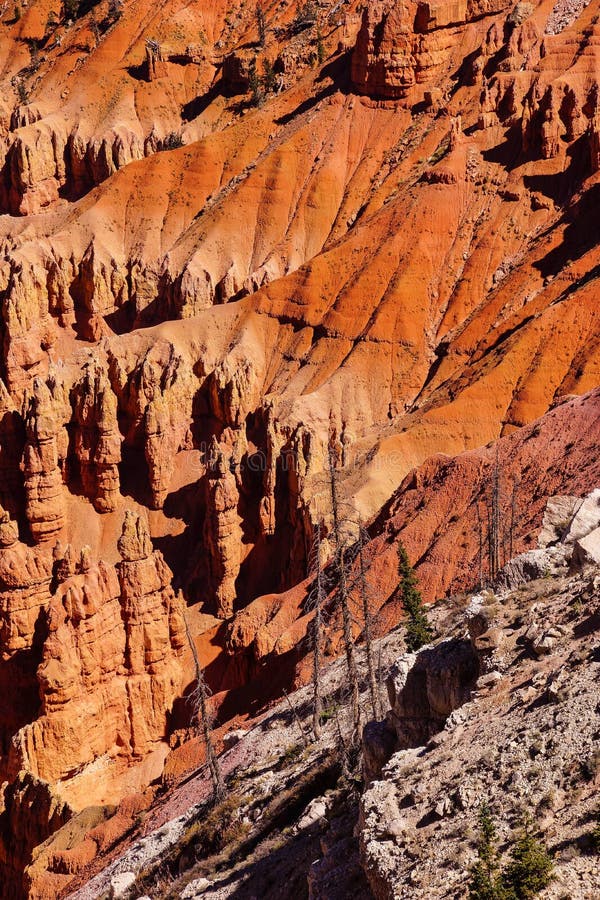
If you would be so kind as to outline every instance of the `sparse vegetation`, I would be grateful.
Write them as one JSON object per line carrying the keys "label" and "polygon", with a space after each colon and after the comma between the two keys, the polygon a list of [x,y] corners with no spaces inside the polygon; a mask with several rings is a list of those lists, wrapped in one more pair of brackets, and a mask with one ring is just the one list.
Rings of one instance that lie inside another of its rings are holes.
{"label": "sparse vegetation", "polygon": [[525,817],[519,835],[510,852],[510,860],[504,868],[500,868],[500,858],[497,847],[497,830],[488,805],[483,802],[479,812],[480,839],[478,845],[478,859],[472,868],[469,886],[469,900],[532,900],[551,882],[553,875],[553,862],[543,842],[534,834],[530,818]]}
{"label": "sparse vegetation", "polygon": [[306,0],[306,2],[298,4],[296,14],[292,24],[292,31],[296,33],[312,26],[316,25],[318,12],[316,3],[312,0]]}
{"label": "sparse vegetation", "polygon": [[180,148],[184,146],[184,141],[180,134],[176,132],[171,132],[162,139],[161,144],[161,150],[172,150]]}

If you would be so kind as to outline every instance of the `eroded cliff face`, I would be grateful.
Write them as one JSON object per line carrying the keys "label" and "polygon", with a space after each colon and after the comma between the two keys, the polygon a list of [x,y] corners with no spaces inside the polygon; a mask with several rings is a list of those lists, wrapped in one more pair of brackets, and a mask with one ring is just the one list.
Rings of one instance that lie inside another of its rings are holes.
{"label": "eroded cliff face", "polygon": [[[183,688],[183,652],[186,640],[182,599],[172,591],[172,575],[159,551],[153,550],[145,522],[134,511],[127,512],[118,544],[121,561],[116,566],[94,561],[89,547],[83,547],[77,556],[69,545],[39,557],[16,542],[3,550],[7,567],[19,560],[26,569],[16,583],[4,585],[5,608],[3,622],[10,623],[14,634],[3,634],[3,674],[11,674],[12,684],[5,687],[13,696],[22,690],[32,698],[37,687],[37,702],[22,710],[20,721],[2,721],[4,805],[2,828],[3,888],[8,894],[18,889],[12,880],[29,861],[26,854],[53,832],[57,824],[42,811],[35,821],[41,841],[16,840],[12,818],[27,778],[31,791],[36,784],[45,785],[53,817],[58,804],[67,818],[76,810],[103,800],[107,790],[98,780],[97,769],[123,769],[157,751],[166,753],[170,713]],[[11,523],[5,516],[6,543],[15,536]],[[18,616],[18,607],[28,605]]]}
{"label": "eroded cliff face", "polygon": [[[598,352],[596,211],[599,171],[598,23],[594,3],[459,0],[335,5],[265,7],[266,34],[260,35],[256,11],[237,3],[99,4],[69,20],[35,0],[13,22],[4,10],[0,126],[0,319],[0,687],[16,698],[0,715],[0,770],[7,781],[4,820],[8,823],[24,776],[51,793],[60,780],[64,816],[79,811],[96,765],[105,766],[97,802],[119,801],[129,771],[141,772],[137,786],[160,770],[169,741],[181,741],[190,715],[180,699],[194,676],[184,644],[183,605],[190,607],[192,637],[206,654],[211,684],[230,713],[247,682],[269,666],[304,677],[301,658],[309,622],[306,580],[315,525],[322,525],[323,557],[329,555],[332,524],[328,460],[333,447],[344,515],[370,523],[367,571],[384,629],[396,623],[394,544],[400,535],[416,560],[427,599],[478,580],[480,536],[497,451],[480,448],[502,437],[503,509],[514,525],[506,540],[521,550],[550,493],[585,493],[598,475],[592,458],[597,426],[597,394],[547,412],[566,395],[586,393],[597,386]],[[23,856],[3,842],[6,890],[22,890],[18,869],[55,820],[44,813]],[[340,650],[334,617],[327,652]]]}

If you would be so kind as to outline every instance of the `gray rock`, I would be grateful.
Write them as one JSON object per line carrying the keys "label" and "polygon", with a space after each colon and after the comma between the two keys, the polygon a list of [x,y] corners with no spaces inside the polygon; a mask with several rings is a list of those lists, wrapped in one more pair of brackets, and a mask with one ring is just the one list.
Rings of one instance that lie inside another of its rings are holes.
{"label": "gray rock", "polygon": [[548,499],[543,518],[542,527],[538,537],[538,548],[544,548],[562,541],[565,537],[574,514],[581,503],[581,499],[574,496],[555,496]]}
{"label": "gray rock", "polygon": [[571,564],[571,571],[582,570],[591,565],[600,565],[600,527],[595,529],[588,534],[578,539],[574,543],[573,554]]}
{"label": "gray rock", "polygon": [[450,714],[468,700],[480,673],[479,660],[469,640],[450,639],[433,646],[424,647],[416,654],[408,654],[402,657],[392,666],[387,682],[391,708],[387,721],[396,733],[399,747],[424,746],[433,735],[442,730]]}
{"label": "gray rock", "polygon": [[593,531],[600,526],[600,488],[593,491],[580,502],[569,525],[567,533],[564,539],[565,543],[573,544]]}
{"label": "gray rock", "polygon": [[511,590],[525,583],[557,572],[566,567],[571,556],[572,547],[563,545],[528,551],[510,560],[498,575],[496,585],[502,589]]}
{"label": "gray rock", "polygon": [[243,729],[237,729],[229,732],[224,736],[223,741],[224,746],[228,749],[234,746],[240,742],[246,735],[247,731]]}
{"label": "gray rock", "polygon": [[364,728],[362,741],[363,753],[363,772],[366,784],[380,777],[382,769],[397,749],[397,738],[395,730],[385,721],[378,722],[370,720]]}
{"label": "gray rock", "polygon": [[202,877],[189,883],[180,895],[181,900],[193,900],[197,897],[202,895],[211,885],[211,883],[207,878]]}
{"label": "gray rock", "polygon": [[136,881],[136,875],[134,872],[126,871],[114,875],[110,880],[110,894],[111,900],[119,900],[128,896]]}

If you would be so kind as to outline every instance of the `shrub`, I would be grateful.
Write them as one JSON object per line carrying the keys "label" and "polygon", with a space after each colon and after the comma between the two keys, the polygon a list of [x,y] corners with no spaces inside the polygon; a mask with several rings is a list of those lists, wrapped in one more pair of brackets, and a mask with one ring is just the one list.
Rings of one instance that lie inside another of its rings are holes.
{"label": "shrub", "polygon": [[17,77],[14,82],[15,87],[18,97],[20,103],[24,105],[28,102],[28,90],[23,78]]}
{"label": "shrub", "polygon": [[180,134],[176,132],[171,132],[162,139],[161,144],[161,150],[171,150],[181,148],[184,144],[183,140]]}
{"label": "shrub", "polygon": [[201,849],[202,855],[208,855],[222,851],[227,844],[242,837],[247,831],[247,825],[241,821],[240,812],[242,801],[240,796],[232,794],[216,805],[211,808],[202,821],[197,824],[192,830],[193,843]]}
{"label": "shrub", "polygon": [[325,46],[323,40],[321,29],[317,29],[317,61],[320,66],[324,62],[326,58],[326,51]]}
{"label": "shrub", "polygon": [[587,781],[593,781],[600,770],[600,749],[596,749],[590,753],[591,754],[581,761],[581,769],[583,777]]}
{"label": "shrub", "polygon": [[47,16],[46,24],[45,29],[46,33],[50,32],[54,30],[58,27],[59,22],[57,14],[52,10],[50,10]]}
{"label": "shrub", "polygon": [[119,21],[123,14],[123,0],[109,0],[107,15],[108,24],[111,25]]}

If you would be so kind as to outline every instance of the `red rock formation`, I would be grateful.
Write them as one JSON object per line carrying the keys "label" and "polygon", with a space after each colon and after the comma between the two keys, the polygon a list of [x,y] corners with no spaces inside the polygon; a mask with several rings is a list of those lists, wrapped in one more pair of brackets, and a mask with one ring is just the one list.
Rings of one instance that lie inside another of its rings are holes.
{"label": "red rock formation", "polygon": [[[70,820],[73,814],[68,804],[54,793],[51,785],[22,771],[11,785],[7,787],[0,808],[0,821],[3,835],[9,836],[7,840],[0,839],[0,890],[4,896],[27,896],[52,897],[51,891],[61,887],[64,879],[55,880],[44,872],[46,892],[41,894],[25,892],[22,885],[23,871],[30,861],[33,850],[43,844],[46,839]],[[36,811],[35,817],[30,813]]]}
{"label": "red rock formation", "polygon": [[62,477],[59,465],[58,449],[60,424],[57,420],[52,394],[42,378],[36,378],[33,383],[32,393],[28,400],[25,415],[26,442],[23,454],[22,467],[26,498],[26,514],[32,537],[37,542],[50,540],[64,525],[65,513]]}
{"label": "red rock formation", "polygon": [[25,431],[23,421],[4,383],[0,379],[0,502],[9,512],[16,514],[22,491],[22,478],[20,470],[20,461],[22,456],[25,438]]}
{"label": "red rock formation", "polygon": [[181,605],[170,585],[171,574],[158,551],[153,551],[146,527],[134,513],[127,513],[119,545],[122,561],[116,569],[101,562],[92,565],[87,548],[76,565],[69,564],[60,574],[60,583],[48,607],[48,636],[45,641],[38,677],[42,705],[40,717],[16,733],[11,750],[9,772],[24,770],[48,781],[64,780],[106,753],[109,757],[142,758],[168,735],[167,715],[181,689],[181,657],[185,636]]}
{"label": "red rock formation", "polygon": [[242,554],[242,533],[241,522],[238,512],[239,494],[235,477],[228,465],[224,452],[213,437],[208,453],[205,486],[205,517],[203,533],[203,544],[207,552],[207,564],[209,572],[209,591],[215,598],[217,617],[227,619],[233,615],[236,592],[235,583],[239,570]]}
{"label": "red rock formation", "polygon": [[74,411],[76,425],[74,451],[77,458],[84,491],[99,512],[108,512],[115,509],[118,501],[120,484],[118,466],[121,459],[121,440],[117,419],[117,400],[104,370],[98,364],[88,363],[81,381],[76,385]]}
{"label": "red rock formation", "polygon": [[7,513],[2,510],[0,522],[0,652],[2,659],[8,659],[18,652],[31,649],[40,612],[49,603],[52,572],[52,559],[47,553],[30,548],[19,542],[17,523],[11,519]]}

